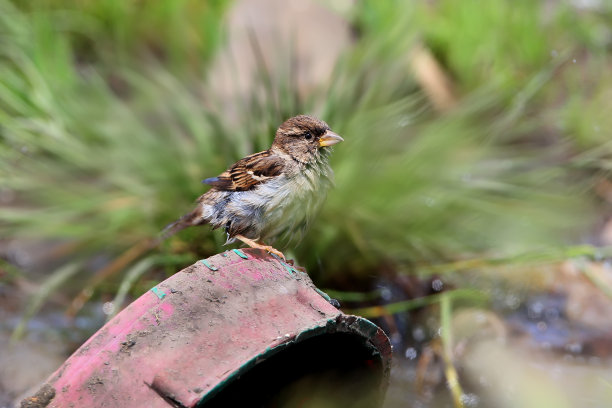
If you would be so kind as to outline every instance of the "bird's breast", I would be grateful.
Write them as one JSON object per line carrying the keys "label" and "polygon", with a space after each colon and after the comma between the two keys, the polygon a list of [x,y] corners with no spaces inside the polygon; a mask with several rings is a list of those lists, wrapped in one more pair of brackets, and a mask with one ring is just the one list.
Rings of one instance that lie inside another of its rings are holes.
{"label": "bird's breast", "polygon": [[262,240],[273,239],[281,235],[292,234],[301,234],[317,212],[325,198],[329,189],[333,184],[333,173],[326,163],[322,166],[315,166],[307,168],[294,175],[282,175],[260,185],[253,190],[245,199],[245,204],[251,208],[257,208],[261,223],[260,236]]}

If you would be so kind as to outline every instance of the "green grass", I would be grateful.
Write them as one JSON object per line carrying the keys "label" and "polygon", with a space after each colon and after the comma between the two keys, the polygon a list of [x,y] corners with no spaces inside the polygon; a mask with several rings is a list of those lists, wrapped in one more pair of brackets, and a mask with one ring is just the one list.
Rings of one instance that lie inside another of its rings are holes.
{"label": "green grass", "polygon": [[39,16],[38,23],[44,25],[51,25],[57,30],[68,35],[71,46],[75,51],[75,59],[82,63],[102,62],[107,65],[130,64],[135,61],[161,61],[168,67],[181,72],[198,71],[211,59],[222,38],[223,32],[220,28],[223,23],[223,16],[231,1],[227,0],[213,0],[204,2],[193,0],[178,0],[153,2],[145,4],[136,0],[110,0],[106,1],[80,0],[34,0],[26,2],[15,2],[21,9],[35,16]]}
{"label": "green grass", "polygon": [[[228,2],[162,1],[140,14],[135,2],[32,1],[19,9],[5,0],[0,2],[0,182],[16,199],[0,207],[2,238],[30,238],[77,243],[70,262],[80,262],[102,253],[111,260],[161,230],[167,224],[191,208],[194,199],[205,191],[199,180],[215,175],[245,154],[267,148],[279,123],[291,114],[317,112],[347,141],[337,147],[332,160],[337,182],[313,228],[293,253],[319,282],[350,291],[353,279],[372,279],[384,267],[414,272],[415,266],[480,256],[511,259],[516,254],[566,246],[591,227],[595,197],[591,187],[610,165],[609,118],[606,109],[609,58],[596,31],[605,28],[599,11],[576,17],[563,5],[550,12],[535,2],[479,1],[423,3],[361,1],[348,16],[361,34],[337,63],[334,76],[308,99],[295,94],[289,74],[271,77],[263,64],[258,65],[263,96],[230,101],[240,108],[238,118],[214,108],[219,100],[207,87],[206,70],[224,36],[223,18]],[[430,47],[456,85],[459,104],[448,113],[435,112],[410,71],[410,50],[418,40]],[[183,232],[156,250],[169,272],[189,263],[180,253],[193,260],[222,250],[223,235],[203,228]],[[143,258],[121,268],[129,282],[120,288],[122,298],[142,275]],[[589,70],[590,87],[583,88],[579,78],[583,69]],[[573,56],[593,55],[574,66]],[[559,58],[551,58],[551,50],[558,50]]]}

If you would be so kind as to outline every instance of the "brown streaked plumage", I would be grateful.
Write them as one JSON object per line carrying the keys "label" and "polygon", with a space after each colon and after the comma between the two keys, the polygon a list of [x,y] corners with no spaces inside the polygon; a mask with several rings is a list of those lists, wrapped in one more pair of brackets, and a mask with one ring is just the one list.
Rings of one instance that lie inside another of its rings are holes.
{"label": "brown streaked plumage", "polygon": [[263,248],[284,258],[281,252],[262,243],[273,241],[279,237],[302,233],[320,206],[333,182],[333,173],[328,163],[329,147],[344,140],[334,133],[326,123],[311,116],[300,115],[287,120],[278,128],[273,144],[268,150],[250,155],[240,160],[220,175],[203,181],[213,187],[197,199],[198,205],[193,211],[167,227],[162,234],[164,238],[190,226],[209,224],[215,229],[223,226],[228,236],[227,244],[239,239],[251,247]]}
{"label": "brown streaked plumage", "polygon": [[284,161],[279,157],[274,155],[268,150],[250,155],[240,160],[227,170],[217,177],[204,180],[203,182],[212,186],[219,190],[234,191],[245,191],[250,189],[258,184],[281,174],[284,167]]}

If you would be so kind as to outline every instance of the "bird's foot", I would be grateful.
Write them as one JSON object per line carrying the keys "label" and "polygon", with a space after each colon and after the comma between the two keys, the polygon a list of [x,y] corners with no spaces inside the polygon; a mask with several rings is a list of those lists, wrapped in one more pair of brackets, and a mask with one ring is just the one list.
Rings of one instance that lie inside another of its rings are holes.
{"label": "bird's foot", "polygon": [[253,248],[261,249],[266,251],[271,254],[275,255],[281,259],[281,260],[286,262],[286,258],[282,252],[271,246],[257,243],[256,241],[245,237],[241,235],[236,235],[235,238],[238,239],[249,246]]}
{"label": "bird's foot", "polygon": [[281,259],[282,261],[286,262],[286,258],[284,254],[280,251],[271,246],[266,245],[262,245],[258,248],[264,249],[265,250],[271,254],[275,255]]}

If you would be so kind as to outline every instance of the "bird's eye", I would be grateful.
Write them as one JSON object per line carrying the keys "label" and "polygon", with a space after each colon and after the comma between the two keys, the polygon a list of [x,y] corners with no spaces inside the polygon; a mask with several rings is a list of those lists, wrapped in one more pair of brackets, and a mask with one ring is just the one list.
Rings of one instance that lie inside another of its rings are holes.
{"label": "bird's eye", "polygon": [[312,138],[312,134],[310,132],[306,132],[304,136],[307,140],[310,140]]}

